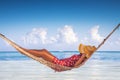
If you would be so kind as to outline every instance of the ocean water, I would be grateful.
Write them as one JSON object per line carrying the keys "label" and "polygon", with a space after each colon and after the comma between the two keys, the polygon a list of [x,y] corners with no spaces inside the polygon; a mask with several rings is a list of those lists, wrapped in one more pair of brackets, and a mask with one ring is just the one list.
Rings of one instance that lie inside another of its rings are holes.
{"label": "ocean water", "polygon": [[[72,70],[61,72],[56,72],[48,67],[23,55],[17,52],[0,52],[0,80],[120,80],[120,52],[118,51],[97,51],[99,52],[95,52],[91,58],[85,63],[86,64],[78,68]],[[76,51],[51,51],[51,53],[55,55],[55,56],[59,58],[63,58],[68,57],[74,54],[80,54]]]}

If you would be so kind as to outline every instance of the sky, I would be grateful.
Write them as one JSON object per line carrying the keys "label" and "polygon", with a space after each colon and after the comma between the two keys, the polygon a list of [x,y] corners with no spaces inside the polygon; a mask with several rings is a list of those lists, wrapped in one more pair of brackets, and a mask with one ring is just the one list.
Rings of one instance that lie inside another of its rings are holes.
{"label": "sky", "polygon": [[[78,47],[80,43],[87,45],[94,45],[97,47],[108,34],[120,23],[120,0],[0,0],[0,33],[4,34],[4,35],[18,44],[23,47],[31,49],[43,49],[43,48],[47,49],[51,51],[71,51],[78,50]],[[116,30],[116,31],[105,43],[99,50],[110,51],[120,51],[120,30]],[[16,50],[3,40],[1,39],[0,39],[0,51],[13,51]]]}

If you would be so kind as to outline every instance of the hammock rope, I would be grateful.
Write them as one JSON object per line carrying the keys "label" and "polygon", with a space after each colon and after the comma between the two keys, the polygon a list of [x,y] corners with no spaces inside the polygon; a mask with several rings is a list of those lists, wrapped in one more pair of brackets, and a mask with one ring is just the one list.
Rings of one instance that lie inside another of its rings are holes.
{"label": "hammock rope", "polygon": [[101,43],[102,44],[99,44],[96,50],[98,50],[105,42],[118,28],[119,30],[120,24],[118,24],[112,31]]}
{"label": "hammock rope", "polygon": [[[76,67],[69,67],[56,64],[53,63],[45,60],[44,59],[33,55],[24,50],[24,48],[23,48],[17,44],[6,37],[2,34],[0,34],[1,39],[2,38],[12,46],[18,51],[22,54],[27,56],[41,63],[42,64],[43,64],[55,70],[56,71],[62,71],[71,70],[71,69],[80,67],[82,65],[80,65]],[[118,24],[108,36],[102,41],[100,45],[99,44],[96,50],[98,50],[105,42],[113,33],[114,31],[115,33],[115,30],[119,28],[120,24]]]}

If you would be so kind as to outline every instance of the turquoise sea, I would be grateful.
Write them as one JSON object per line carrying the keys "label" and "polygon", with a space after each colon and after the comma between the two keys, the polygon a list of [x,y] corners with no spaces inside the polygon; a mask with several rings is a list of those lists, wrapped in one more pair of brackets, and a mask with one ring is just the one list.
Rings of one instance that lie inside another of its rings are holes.
{"label": "turquoise sea", "polygon": [[[79,68],[74,69],[72,70],[61,72],[56,72],[48,67],[23,55],[17,52],[0,52],[0,80],[120,80],[120,51],[98,51],[93,54],[93,55],[84,65]],[[80,54],[76,51],[51,51],[51,53],[55,55],[55,56],[59,58],[63,58],[71,56],[73,54]]]}

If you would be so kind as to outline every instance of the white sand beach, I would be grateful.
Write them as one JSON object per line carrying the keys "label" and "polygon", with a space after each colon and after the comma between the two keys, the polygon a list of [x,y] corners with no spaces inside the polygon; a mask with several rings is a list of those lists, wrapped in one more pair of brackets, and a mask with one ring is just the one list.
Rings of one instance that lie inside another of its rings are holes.
{"label": "white sand beach", "polygon": [[62,72],[55,72],[51,69],[33,60],[24,60],[22,61],[0,61],[0,80],[120,80],[120,63],[118,62],[104,61],[104,62],[102,61],[90,60],[83,66],[79,68],[68,71]]}

